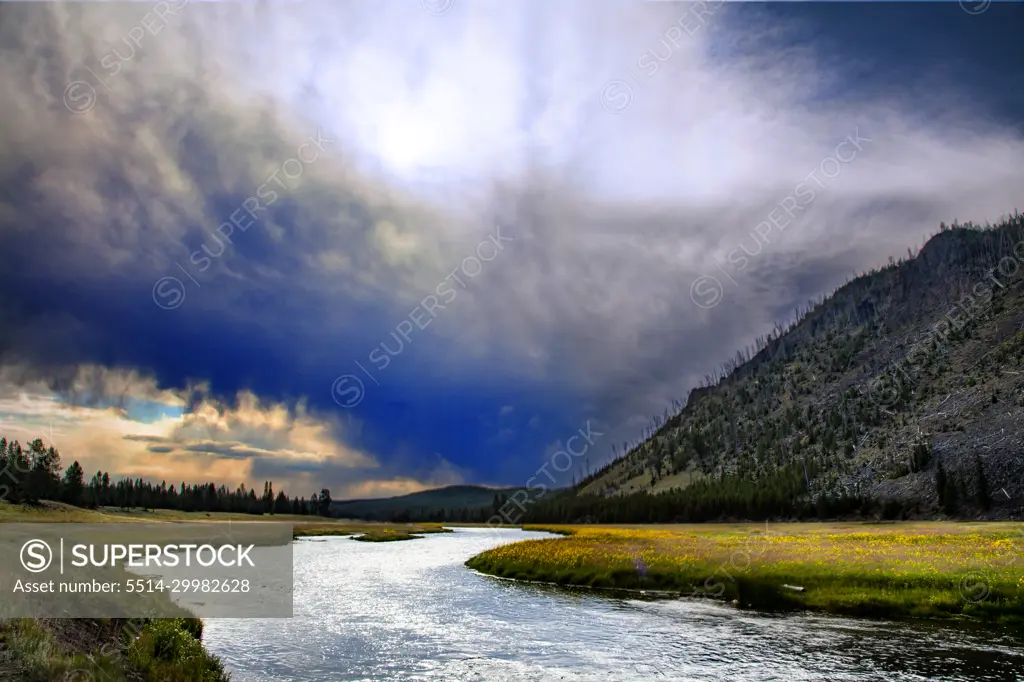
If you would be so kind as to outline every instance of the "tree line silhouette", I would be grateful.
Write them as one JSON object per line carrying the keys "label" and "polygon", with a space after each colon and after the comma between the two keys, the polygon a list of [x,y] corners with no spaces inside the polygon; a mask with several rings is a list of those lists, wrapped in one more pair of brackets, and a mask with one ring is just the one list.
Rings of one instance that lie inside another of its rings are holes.
{"label": "tree line silhouette", "polygon": [[103,506],[124,508],[169,509],[192,512],[230,512],[256,514],[290,514],[330,516],[331,499],[329,489],[325,488],[307,498],[303,497],[291,498],[282,490],[275,494],[272,481],[265,481],[261,494],[242,483],[234,490],[211,483],[168,485],[166,481],[155,483],[138,478],[122,477],[114,481],[106,471],[96,471],[86,483],[84,470],[77,460],[64,470],[58,450],[37,438],[24,447],[17,441],[0,438],[0,500],[6,499],[16,503],[37,503],[42,500],[60,501],[77,506],[92,508]]}

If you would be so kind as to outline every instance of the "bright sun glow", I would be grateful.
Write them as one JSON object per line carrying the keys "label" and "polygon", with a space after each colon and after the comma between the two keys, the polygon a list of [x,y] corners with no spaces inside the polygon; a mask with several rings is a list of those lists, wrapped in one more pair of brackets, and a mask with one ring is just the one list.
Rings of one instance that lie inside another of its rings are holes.
{"label": "bright sun glow", "polygon": [[374,151],[378,154],[382,163],[389,170],[401,173],[409,173],[427,164],[441,152],[436,131],[432,132],[426,122],[413,114],[402,112],[389,113],[380,123]]}

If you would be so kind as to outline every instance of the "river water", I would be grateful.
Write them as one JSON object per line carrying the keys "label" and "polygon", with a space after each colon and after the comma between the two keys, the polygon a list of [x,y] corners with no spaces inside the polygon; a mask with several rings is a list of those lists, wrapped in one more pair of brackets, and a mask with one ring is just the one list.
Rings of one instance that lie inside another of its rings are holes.
{"label": "river water", "polygon": [[204,637],[208,649],[225,660],[235,682],[284,681],[442,680],[492,682],[672,680],[778,681],[782,682],[867,680],[1024,681],[1024,639],[1017,633],[800,615],[775,616],[743,611],[715,602],[688,600],[653,601],[500,580],[474,573],[462,565],[467,558],[498,544],[549,535],[516,530],[460,529],[407,542],[364,543],[343,537],[300,539],[294,545],[294,619],[207,619]]}

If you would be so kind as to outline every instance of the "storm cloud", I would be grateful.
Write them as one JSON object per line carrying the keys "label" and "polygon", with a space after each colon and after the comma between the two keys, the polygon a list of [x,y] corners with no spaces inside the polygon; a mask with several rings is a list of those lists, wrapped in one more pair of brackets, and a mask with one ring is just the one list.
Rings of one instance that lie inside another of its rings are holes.
{"label": "storm cloud", "polygon": [[[0,360],[5,425],[42,425],[54,416],[76,420],[73,456],[125,470],[293,481],[302,493],[317,480],[361,496],[456,482],[522,484],[551,447],[591,420],[610,436],[589,454],[595,464],[717,365],[807,300],[922,243],[944,220],[992,221],[1020,206],[1024,151],[1021,56],[990,52],[993,32],[1022,18],[1019,6],[997,4],[972,17],[954,3],[899,10],[876,5],[777,10],[765,5],[607,2],[403,3],[322,2],[241,4],[170,1],[153,3],[0,3],[0,86],[7,96],[0,146]],[[852,45],[874,20],[899,35],[933,26],[934,43],[892,45],[884,56],[865,36],[858,60],[838,59],[833,36],[811,30],[825,11]],[[923,55],[947,55],[946,34],[963,41],[962,63],[913,72]],[[142,403],[174,407],[163,423],[141,418]],[[893,66],[863,81],[872,57]]]}

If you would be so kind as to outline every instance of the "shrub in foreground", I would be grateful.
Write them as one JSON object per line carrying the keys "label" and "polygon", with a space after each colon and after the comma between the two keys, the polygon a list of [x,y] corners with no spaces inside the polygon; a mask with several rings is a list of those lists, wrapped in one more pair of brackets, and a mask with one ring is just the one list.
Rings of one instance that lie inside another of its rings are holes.
{"label": "shrub in foreground", "polygon": [[128,648],[128,661],[150,682],[223,682],[229,679],[222,663],[204,649],[197,635],[202,636],[202,624],[198,619],[162,619],[153,621],[146,625],[139,637]]}

